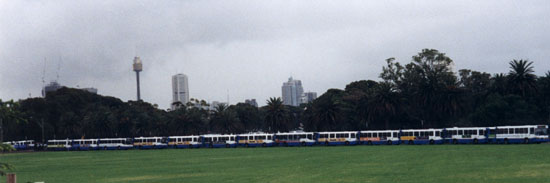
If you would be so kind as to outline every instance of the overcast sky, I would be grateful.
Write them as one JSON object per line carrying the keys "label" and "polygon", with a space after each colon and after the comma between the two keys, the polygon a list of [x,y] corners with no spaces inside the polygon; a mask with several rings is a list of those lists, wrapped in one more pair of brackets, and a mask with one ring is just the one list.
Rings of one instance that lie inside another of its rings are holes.
{"label": "overcast sky", "polygon": [[226,101],[228,95],[232,104],[254,97],[262,106],[269,97],[281,97],[281,85],[291,76],[302,81],[305,91],[314,91],[320,95],[330,88],[343,88],[352,81],[368,79],[377,80],[386,58],[393,57],[404,64],[410,62],[412,56],[424,48],[436,48],[454,59],[456,69],[468,68],[493,73],[508,72],[508,62],[513,59],[528,59],[534,62],[536,74],[541,75],[550,69],[550,1],[376,1],[256,1],[182,1],[139,1],[135,0],[91,1],[0,0],[0,99],[5,100],[40,96],[44,67],[46,83],[59,77],[60,84],[71,87],[96,87],[99,94],[117,97],[125,101],[136,99],[135,73],[131,71],[134,56],[142,57],[144,70],[141,74],[142,99],[168,109],[171,102],[171,75],[184,72],[189,78],[190,97],[213,101]]}

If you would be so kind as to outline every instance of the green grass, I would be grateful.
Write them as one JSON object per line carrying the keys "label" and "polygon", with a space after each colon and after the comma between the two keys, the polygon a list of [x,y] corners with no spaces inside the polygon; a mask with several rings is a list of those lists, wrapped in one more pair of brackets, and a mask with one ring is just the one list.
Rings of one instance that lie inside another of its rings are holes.
{"label": "green grass", "polygon": [[[6,154],[0,156],[0,162],[9,162],[16,166],[18,182],[23,183],[30,181],[46,181],[46,183],[85,183],[89,182],[116,183],[128,182],[137,183],[149,183],[160,182],[164,183],[183,182],[385,182],[432,182],[436,183],[447,182],[496,182],[500,183],[537,182],[550,182],[550,145],[469,145],[375,146],[331,147],[299,147],[215,149],[179,149],[157,150],[102,151],[82,152],[49,152]],[[5,182],[4,176],[0,182]]]}

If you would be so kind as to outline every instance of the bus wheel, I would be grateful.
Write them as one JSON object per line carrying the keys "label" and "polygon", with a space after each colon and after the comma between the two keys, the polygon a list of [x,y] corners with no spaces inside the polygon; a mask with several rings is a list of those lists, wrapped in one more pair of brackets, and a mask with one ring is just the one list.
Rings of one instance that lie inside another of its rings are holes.
{"label": "bus wheel", "polygon": [[435,141],[433,139],[429,141],[429,144],[433,145],[434,143],[435,145]]}
{"label": "bus wheel", "polygon": [[453,139],[453,144],[458,144],[458,140],[457,139]]}
{"label": "bus wheel", "polygon": [[346,140],[345,145],[350,145],[350,143],[351,142],[347,141]]}
{"label": "bus wheel", "polygon": [[120,150],[122,148],[119,146],[118,145],[117,150]]}
{"label": "bus wheel", "polygon": [[527,138],[524,139],[524,144],[529,144],[529,139]]}
{"label": "bus wheel", "polygon": [[107,150],[107,149],[106,145],[103,149],[103,150]]}
{"label": "bus wheel", "polygon": [[509,144],[508,139],[504,139],[504,143],[507,144]]}
{"label": "bus wheel", "polygon": [[249,145],[248,142],[247,144],[246,142],[245,147],[247,147],[248,149]]}
{"label": "bus wheel", "polygon": [[329,142],[327,141],[325,141],[325,146],[328,146],[329,144]]}
{"label": "bus wheel", "polygon": [[302,142],[301,145],[303,146],[307,146],[306,142]]}
{"label": "bus wheel", "polygon": [[230,145],[228,144],[225,145],[226,148],[230,148]]}
{"label": "bus wheel", "polygon": [[264,143],[263,142],[262,147],[267,147],[267,145],[268,144]]}
{"label": "bus wheel", "polygon": [[214,147],[213,144],[209,144],[209,147],[212,148]]}
{"label": "bus wheel", "polygon": [[414,144],[415,143],[411,140],[409,140],[408,143],[410,145]]}
{"label": "bus wheel", "polygon": [[390,140],[388,140],[387,143],[387,145],[392,145],[392,141]]}
{"label": "bus wheel", "polygon": [[189,144],[189,146],[188,144],[189,148],[193,148],[193,145]]}
{"label": "bus wheel", "polygon": [[473,143],[476,144],[478,144],[478,139],[474,139]]}
{"label": "bus wheel", "polygon": [[367,144],[369,145],[373,145],[372,141],[368,141]]}
{"label": "bus wheel", "polygon": [[285,142],[283,143],[284,147],[288,147],[288,146],[287,142]]}

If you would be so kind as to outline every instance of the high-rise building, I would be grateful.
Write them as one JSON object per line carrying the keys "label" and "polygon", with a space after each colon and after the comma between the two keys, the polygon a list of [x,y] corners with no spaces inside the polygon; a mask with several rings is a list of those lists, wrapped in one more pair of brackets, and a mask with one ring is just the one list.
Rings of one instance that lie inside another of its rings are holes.
{"label": "high-rise building", "polygon": [[136,73],[137,87],[137,101],[139,101],[141,100],[140,93],[140,85],[139,72],[143,71],[142,70],[142,62],[140,58],[140,57],[135,56],[137,57],[134,58],[133,69]]}
{"label": "high-rise building", "polygon": [[315,92],[305,92],[302,97],[301,100],[302,98],[301,102],[303,103],[307,103],[311,102],[317,98],[317,93]]}
{"label": "high-rise building", "polygon": [[172,77],[172,96],[173,94],[172,110],[173,110],[178,106],[174,105],[177,102],[181,102],[182,105],[186,105],[189,101],[189,94],[188,81],[188,77],[184,74],[177,74],[173,76]]}
{"label": "high-rise building", "polygon": [[288,81],[289,82],[284,82],[282,88],[282,97],[283,103],[284,105],[299,106],[301,102],[301,98],[303,93],[303,90],[302,85],[300,80],[294,80],[291,76]]}
{"label": "high-rise building", "polygon": [[258,105],[256,101],[256,99],[246,99],[245,102],[247,104],[249,104],[255,107],[258,107]]}

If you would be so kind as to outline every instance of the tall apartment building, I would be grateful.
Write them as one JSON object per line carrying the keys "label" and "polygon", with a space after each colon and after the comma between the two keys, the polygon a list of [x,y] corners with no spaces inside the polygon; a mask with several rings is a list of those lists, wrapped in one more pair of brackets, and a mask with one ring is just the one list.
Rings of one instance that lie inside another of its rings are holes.
{"label": "tall apartment building", "polygon": [[189,94],[188,81],[188,77],[184,74],[177,74],[173,76],[172,77],[172,91],[173,99],[171,107],[173,111],[174,110],[175,110],[177,106],[172,104],[177,102],[181,102],[181,104],[186,105],[189,101]]}
{"label": "tall apartment building", "polygon": [[298,106],[301,104],[301,100],[303,92],[303,89],[302,84],[300,80],[294,80],[291,76],[288,81],[289,82],[284,82],[282,88],[282,96],[283,104],[285,105]]}

